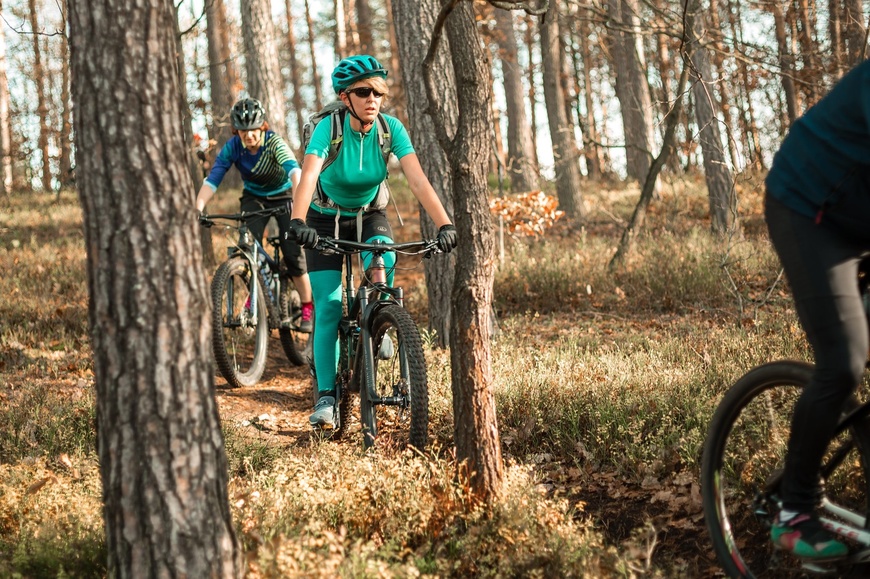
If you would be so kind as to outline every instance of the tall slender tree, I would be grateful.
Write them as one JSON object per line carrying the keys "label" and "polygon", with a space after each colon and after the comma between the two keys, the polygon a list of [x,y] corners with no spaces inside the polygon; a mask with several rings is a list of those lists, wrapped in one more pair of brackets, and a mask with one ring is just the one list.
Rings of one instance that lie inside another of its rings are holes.
{"label": "tall slender tree", "polygon": [[[6,41],[4,27],[0,26],[0,185],[4,194],[8,195],[12,191],[13,181],[11,149],[12,145],[11,136],[11,125],[9,101],[9,88],[7,74]],[[0,12],[4,6],[0,1]]]}
{"label": "tall slender tree", "polygon": [[648,173],[652,157],[651,151],[653,142],[652,108],[646,71],[646,63],[640,31],[639,3],[635,0],[608,0],[608,13],[610,32],[609,46],[614,64],[616,93],[621,110],[626,151],[627,171],[630,177],[643,183]]}
{"label": "tall slender tree", "polygon": [[559,80],[561,72],[558,15],[559,0],[550,0],[548,9],[541,21],[540,28],[543,77],[543,86],[554,159],[557,195],[561,209],[571,218],[577,220],[585,220],[586,210],[580,187],[580,174],[577,149],[573,129],[566,117],[565,99]]}
{"label": "tall slender tree", "polygon": [[50,135],[48,97],[46,90],[46,73],[42,61],[42,50],[40,46],[40,40],[42,36],[38,18],[39,10],[37,0],[28,0],[29,12],[32,35],[32,43],[34,60],[32,70],[30,75],[35,84],[37,100],[37,114],[39,121],[39,130],[37,147],[41,154],[41,181],[43,191],[52,192],[52,177],[49,148],[49,136]]}
{"label": "tall slender tree", "polygon": [[[290,63],[291,84],[293,92],[292,100],[296,122],[297,133],[301,139],[302,134],[305,121],[303,114],[303,105],[301,93],[302,81],[301,73],[297,51],[296,33],[295,35],[293,12],[291,0],[285,0],[285,10],[287,25],[287,42],[288,56]],[[302,158],[301,151],[297,158]],[[289,139],[289,135],[285,135],[285,139]]]}
{"label": "tall slender tree", "polygon": [[242,576],[241,554],[231,517],[227,493],[227,463],[216,402],[210,356],[210,301],[195,229],[193,185],[183,154],[188,150],[183,137],[178,65],[175,4],[169,0],[150,0],[137,4],[116,0],[70,0],[69,11],[72,85],[78,178],[88,259],[89,318],[97,396],[97,427],[109,577],[207,577],[234,578]]}
{"label": "tall slender tree", "polygon": [[691,53],[692,70],[690,75],[696,120],[699,130],[699,138],[702,150],[705,180],[708,192],[712,232],[724,235],[736,226],[736,199],[731,172],[723,148],[717,102],[711,93],[714,79],[706,47],[701,44],[702,39],[709,36],[707,29],[707,11],[702,11],[700,0],[694,0],[697,10],[691,19],[692,26],[687,26],[687,39],[693,46]]}
{"label": "tall slender tree", "polygon": [[259,100],[264,105],[270,128],[286,139],[286,110],[283,93],[283,83],[278,58],[277,39],[271,16],[271,4],[269,0],[240,0],[243,41],[246,59],[245,63],[247,91],[250,96]]}
{"label": "tall slender tree", "polygon": [[[435,122],[443,123],[449,139],[455,134],[458,113],[456,98],[440,98],[429,102],[422,68],[432,36],[440,4],[438,0],[392,0],[393,21],[395,26],[398,56],[404,64],[405,80],[404,87],[407,98],[409,131],[422,166],[449,215],[454,216],[452,194],[453,190],[452,177],[446,154],[439,144],[436,135]],[[425,260],[424,265],[427,292],[430,330],[434,330],[439,347],[447,347],[450,337],[452,307],[451,296],[454,279],[454,258],[452,253],[450,257]],[[430,73],[439,87],[449,94],[455,92],[455,78],[453,74],[449,45],[441,43],[433,53]],[[425,212],[419,207],[422,236],[433,239],[438,231]]]}
{"label": "tall slender tree", "polygon": [[452,137],[447,133],[445,121],[439,117],[434,124],[439,143],[446,152],[453,177],[456,226],[460,243],[456,251],[456,273],[452,294],[454,311],[450,334],[454,427],[457,460],[477,499],[486,502],[493,501],[501,493],[502,463],[492,379],[491,336],[492,289],[494,275],[494,237],[488,197],[487,174],[490,110],[492,98],[492,80],[485,52],[475,24],[475,14],[471,3],[452,0],[444,4],[438,18],[424,65],[429,103],[442,98],[431,73],[435,50],[440,40],[442,23],[446,31],[455,78],[455,93],[445,98],[456,98],[459,114],[456,132]]}
{"label": "tall slender tree", "polygon": [[58,164],[58,181],[61,188],[69,188],[73,183],[72,146],[72,119],[70,89],[69,58],[68,40],[66,34],[66,24],[67,2],[65,0],[61,4],[62,28],[64,32],[60,37],[61,88],[60,93],[60,123],[58,135],[58,147],[59,151]]}
{"label": "tall slender tree", "polygon": [[496,28],[495,35],[499,48],[505,96],[505,113],[507,117],[507,134],[508,152],[506,165],[511,179],[511,187],[514,192],[536,190],[538,182],[538,169],[536,164],[530,127],[527,120],[525,102],[523,97],[522,72],[518,60],[518,50],[514,27],[513,15],[510,11],[495,9]]}

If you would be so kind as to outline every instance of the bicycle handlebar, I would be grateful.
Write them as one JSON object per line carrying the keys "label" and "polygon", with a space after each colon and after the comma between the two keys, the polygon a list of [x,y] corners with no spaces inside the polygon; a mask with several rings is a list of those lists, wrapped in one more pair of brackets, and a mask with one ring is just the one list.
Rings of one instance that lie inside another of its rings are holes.
{"label": "bicycle handlebar", "polygon": [[400,243],[387,243],[382,241],[368,242],[361,242],[325,237],[320,237],[314,249],[323,253],[355,254],[366,251],[381,254],[390,251],[408,254],[426,254],[427,257],[433,254],[442,253],[436,240],[422,240]]}
{"label": "bicycle handlebar", "polygon": [[255,211],[230,214],[208,214],[202,213],[199,217],[200,226],[209,227],[215,225],[215,219],[230,220],[240,222],[246,222],[252,218],[259,217],[282,215],[287,213],[288,208],[284,206],[260,209]]}

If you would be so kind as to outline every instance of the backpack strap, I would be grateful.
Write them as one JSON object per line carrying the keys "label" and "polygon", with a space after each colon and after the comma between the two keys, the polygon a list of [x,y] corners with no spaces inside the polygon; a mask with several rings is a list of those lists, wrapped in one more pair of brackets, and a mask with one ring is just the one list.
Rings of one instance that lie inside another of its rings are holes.
{"label": "backpack strap", "polygon": [[391,151],[391,145],[392,139],[389,126],[383,114],[378,113],[377,122],[378,120],[378,131],[379,143],[385,164],[388,164],[389,158]]}
{"label": "backpack strap", "polygon": [[321,168],[321,172],[336,160],[343,140],[343,127],[345,118],[348,111],[343,107],[330,113],[330,145],[328,154]]}

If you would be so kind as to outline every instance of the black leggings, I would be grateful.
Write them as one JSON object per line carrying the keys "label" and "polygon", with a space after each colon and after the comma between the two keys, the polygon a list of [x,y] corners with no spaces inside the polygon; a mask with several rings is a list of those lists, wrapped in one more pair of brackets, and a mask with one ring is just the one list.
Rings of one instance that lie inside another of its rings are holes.
{"label": "black leggings", "polygon": [[801,512],[811,512],[817,504],[818,474],[824,453],[833,435],[845,402],[861,380],[868,356],[868,324],[857,283],[857,275],[860,261],[870,251],[870,240],[845,236],[841,228],[826,220],[817,225],[813,219],[796,213],[768,194],[765,203],[765,214],[771,240],[779,256],[794,297],[797,315],[814,353],[815,369],[810,383],[796,404],[787,453],[782,494],[784,508]]}
{"label": "black leggings", "polygon": [[[243,190],[243,194],[240,200],[240,211],[245,212],[250,212],[284,206],[288,208],[287,213],[274,216],[281,236],[280,245],[289,276],[297,277],[306,273],[306,260],[301,247],[293,240],[287,239],[284,233],[289,230],[290,214],[290,197],[283,195],[272,197],[264,197],[251,194],[247,190]],[[247,222],[248,227],[254,237],[263,244],[263,237],[266,226],[270,217],[254,218]],[[263,246],[268,252],[268,247]]]}

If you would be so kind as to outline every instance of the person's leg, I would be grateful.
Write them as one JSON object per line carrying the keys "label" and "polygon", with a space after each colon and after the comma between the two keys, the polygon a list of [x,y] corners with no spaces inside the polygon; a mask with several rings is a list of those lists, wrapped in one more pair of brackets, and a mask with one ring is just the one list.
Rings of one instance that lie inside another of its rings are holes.
{"label": "person's leg", "polygon": [[[844,553],[845,545],[836,541],[820,527],[811,514],[817,505],[819,493],[819,471],[825,451],[832,437],[846,400],[861,379],[868,352],[868,334],[867,323],[857,284],[857,270],[862,252],[859,246],[842,238],[832,229],[816,225],[813,220],[795,213],[769,196],[766,205],[766,214],[771,240],[779,256],[794,297],[797,315],[813,349],[816,366],[810,383],[797,402],[792,423],[781,493],[783,501],[783,524],[792,514],[799,514],[790,525],[775,525],[772,533],[775,540],[800,555],[811,557],[835,556]],[[805,524],[803,529],[796,528],[799,523]]]}
{"label": "person's leg", "polygon": [[[286,266],[288,275],[292,278],[296,289],[299,295],[302,309],[302,316],[300,321],[299,330],[303,332],[312,332],[312,323],[313,303],[312,292],[305,255],[301,247],[286,235],[290,228],[289,223],[290,219],[289,210],[287,214],[276,215],[276,220],[281,237],[280,241],[284,262]],[[283,201],[282,204],[290,206],[288,201]]]}
{"label": "person's leg", "polygon": [[[265,208],[264,199],[255,196],[247,191],[243,191],[242,197],[240,199],[240,212],[247,213],[261,210]],[[247,221],[246,224],[253,237],[262,244],[264,232],[269,219],[268,217],[256,217]]]}
{"label": "person's leg", "polygon": [[[338,361],[338,327],[342,311],[341,275],[343,260],[341,255],[325,255],[313,250],[306,250],[306,257],[315,309],[313,344],[313,362],[319,395],[319,399],[309,420],[312,426],[327,428],[334,428],[335,381]],[[306,221],[319,235],[332,236],[334,231],[334,217],[322,215],[314,211],[309,211]]]}
{"label": "person's leg", "polygon": [[[384,211],[372,211],[364,214],[361,239],[365,242],[371,242],[378,240],[388,243],[393,243],[393,233]],[[387,277],[387,281],[388,285],[393,286],[395,275],[395,270],[396,256],[394,252],[389,252],[383,255]],[[367,270],[371,262],[372,256],[368,251],[362,254],[363,266]]]}

